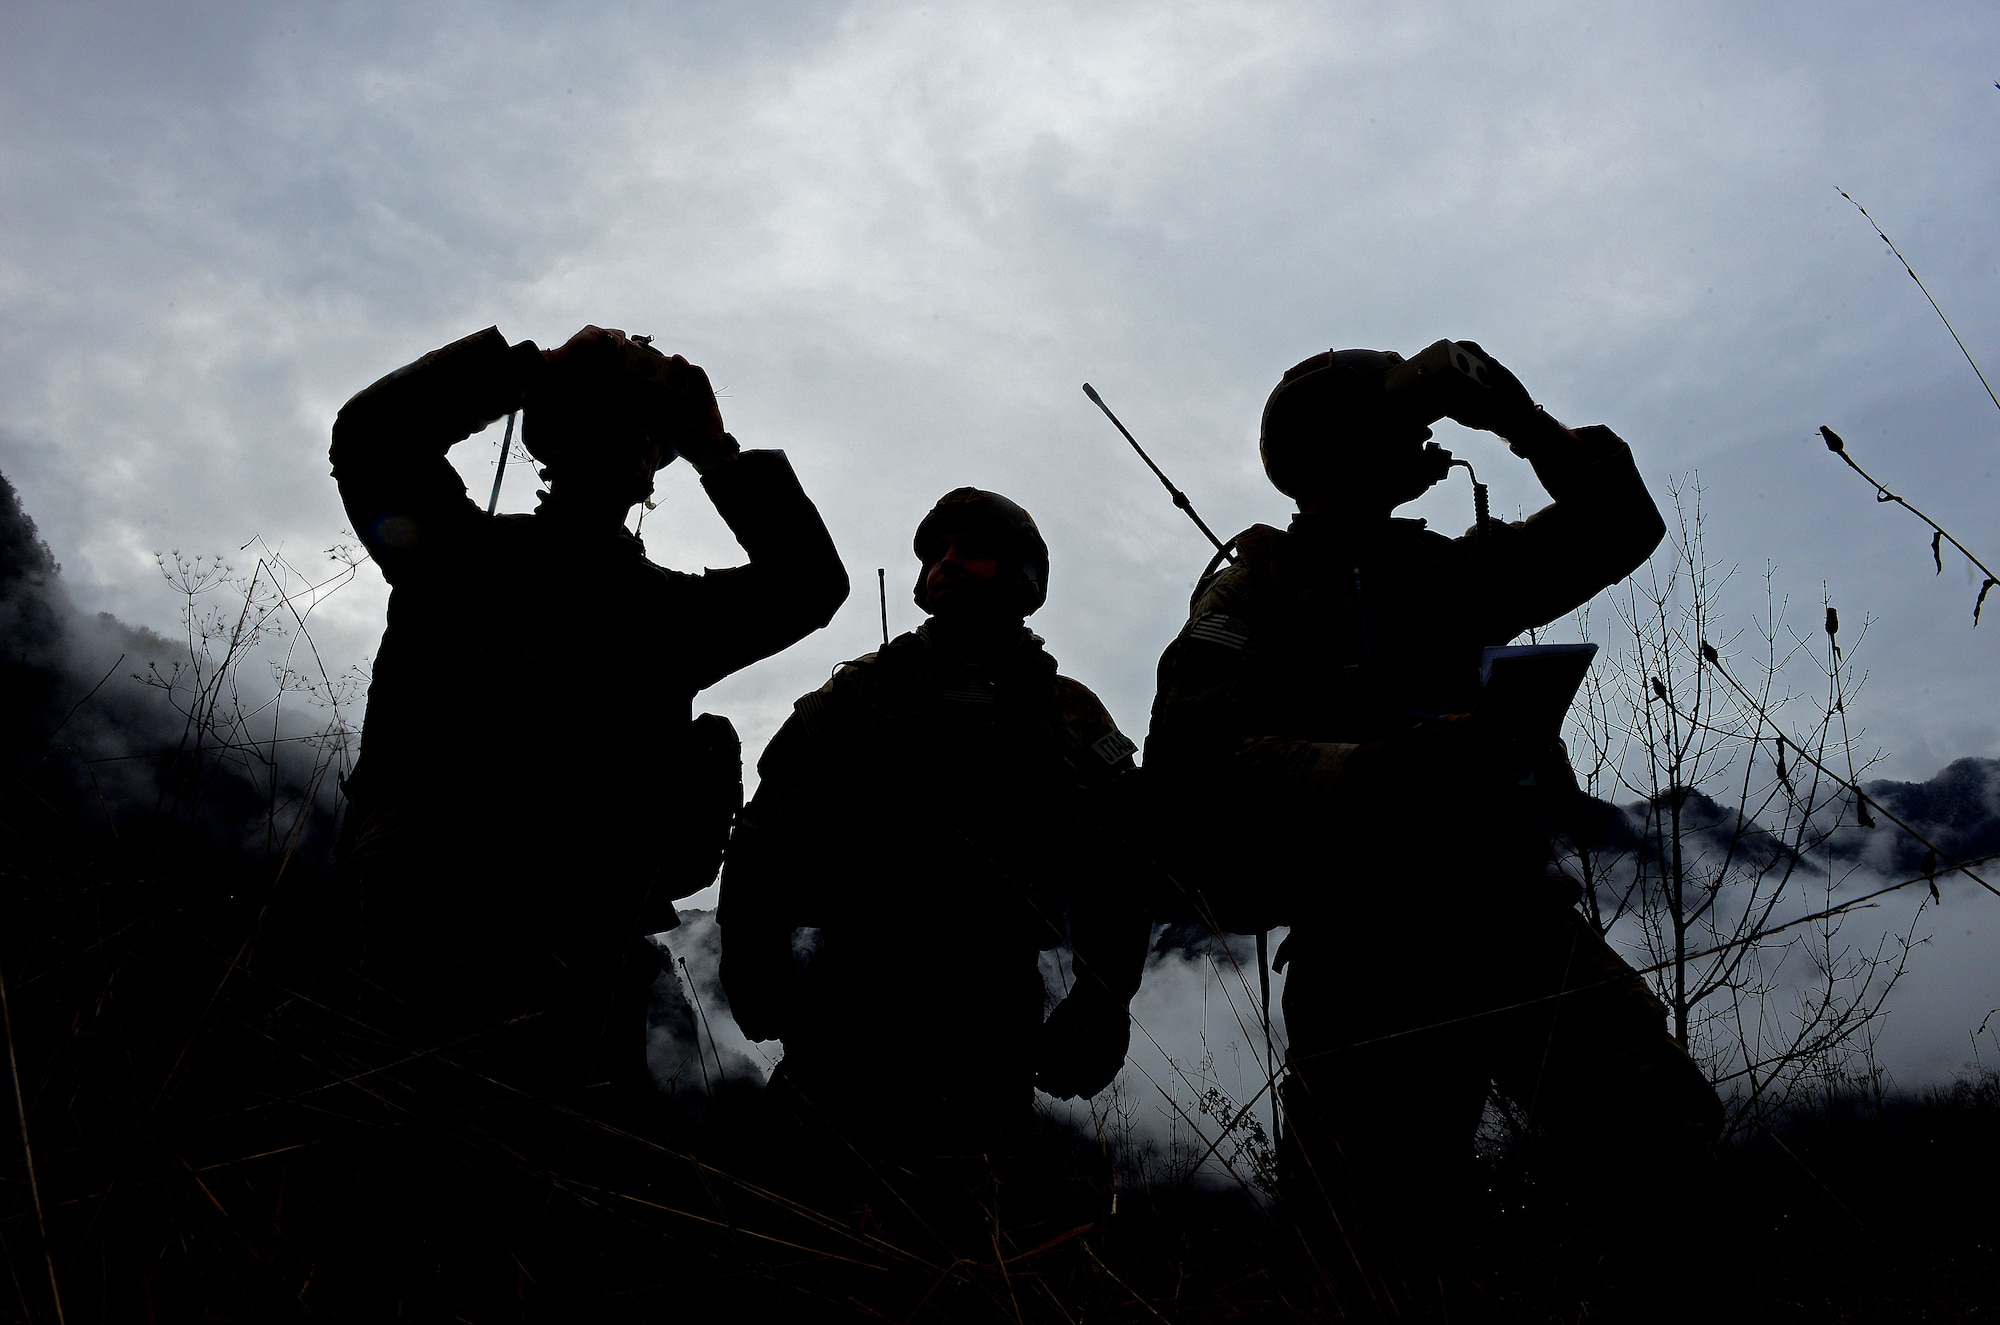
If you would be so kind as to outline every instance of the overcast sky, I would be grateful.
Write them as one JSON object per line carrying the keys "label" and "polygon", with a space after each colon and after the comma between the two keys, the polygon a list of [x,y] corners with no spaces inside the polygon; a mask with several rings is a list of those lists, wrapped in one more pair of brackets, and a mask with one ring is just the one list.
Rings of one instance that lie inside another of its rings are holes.
{"label": "overcast sky", "polygon": [[[324,459],[331,416],[353,391],[429,349],[487,325],[553,345],[587,321],[651,334],[709,368],[744,445],[785,447],[835,532],[857,590],[830,629],[705,695],[759,747],[796,696],[877,638],[874,567],[889,568],[891,626],[911,628],[909,531],[938,494],[967,482],[1008,492],[1040,517],[1053,550],[1052,598],[1035,625],[1135,738],[1144,732],[1154,670],[1208,549],[1078,389],[1091,380],[1220,531],[1287,516],[1255,458],[1260,403],[1285,366],[1328,345],[1416,350],[1442,335],[1483,341],[1560,418],[1616,428],[1656,487],[1697,467],[1707,487],[1711,550],[1755,573],[1769,560],[1813,629],[1823,584],[1849,623],[1878,618],[1859,654],[1872,677],[1852,709],[1887,754],[1879,773],[1921,780],[1958,755],[2000,755],[2000,596],[1972,631],[1973,579],[1953,556],[1933,576],[1926,529],[1871,497],[1812,433],[1832,423],[1864,463],[1987,557],[2000,556],[2000,415],[1917,289],[1835,187],[1870,205],[1994,377],[1999,368],[2000,12],[1991,5],[1177,4],[10,4],[0,11],[0,459],[85,605],[168,628],[176,605],[152,568],[155,549],[233,550],[254,535],[308,556],[336,541],[345,522]],[[644,532],[655,560],[688,568],[740,558],[687,472],[675,466]],[[372,652],[387,594],[372,572],[327,610],[322,651],[359,660]],[[1440,439],[1474,460],[1506,513],[1544,500],[1501,445],[1444,424]],[[1456,533],[1471,517],[1462,476],[1416,508]],[[483,498],[498,430],[455,454]],[[502,508],[530,508],[533,480],[514,472]],[[523,614],[562,630],[561,604],[523,604]]]}

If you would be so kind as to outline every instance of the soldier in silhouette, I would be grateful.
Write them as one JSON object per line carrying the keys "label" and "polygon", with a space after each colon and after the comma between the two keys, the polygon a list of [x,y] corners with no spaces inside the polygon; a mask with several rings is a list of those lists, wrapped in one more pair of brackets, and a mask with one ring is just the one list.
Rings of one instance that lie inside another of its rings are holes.
{"label": "soldier in silhouette", "polygon": [[[455,1221],[426,1211],[453,1192],[490,1260],[494,1290],[514,1282],[512,1232],[477,1222],[509,1205],[450,1165],[476,1136],[494,1142],[500,1168],[561,1164],[574,1147],[535,1150],[545,1103],[633,1122],[650,1098],[644,1058],[647,998],[661,961],[647,934],[674,926],[673,899],[710,882],[741,790],[734,734],[721,719],[690,719],[694,694],[824,625],[846,597],[848,580],[825,526],[780,451],[743,451],[725,430],[704,371],[617,331],[588,326],[553,352],[486,330],[438,350],[373,384],[344,405],[333,427],[331,462],[349,518],[392,588],[339,855],[346,886],[320,919],[329,982],[318,1003],[345,1010],[336,1047],[354,1071],[317,1101],[346,1099],[357,1116],[431,1120],[398,1162],[362,1155],[354,1181],[393,1184],[364,1222],[410,1221],[381,1235],[401,1253],[452,1262],[426,1240]],[[625,523],[662,466],[683,457],[750,558],[740,567],[691,575],[655,564]],[[451,447],[510,411],[523,410],[523,440],[547,484],[533,514],[492,516],[474,504],[446,456]]]}
{"label": "soldier in silhouette", "polygon": [[[1149,928],[1128,887],[1130,864],[1104,827],[1107,802],[1132,771],[1134,748],[1089,689],[1064,675],[1024,620],[1047,596],[1049,553],[1029,513],[996,493],[961,487],[943,497],[917,528],[915,601],[930,617],[919,629],[841,667],[823,688],[801,699],[759,762],[761,782],[730,845],[722,886],[723,982],[738,1023],[752,1039],[784,1041],[773,1096],[828,1145],[899,1157],[999,1154],[1020,1143],[1036,1084],[1058,1097],[1089,1096],[1106,1087],[1122,1064]],[[1038,952],[1068,941],[1074,955],[1069,992],[1047,1017]],[[794,956],[800,930],[818,931],[810,958]]]}
{"label": "soldier in silhouette", "polygon": [[[362,751],[352,778],[347,860],[362,884],[363,961],[449,1010],[461,994],[483,1005],[495,991],[465,989],[475,974],[503,970],[515,991],[566,997],[583,978],[605,984],[607,963],[631,989],[648,985],[658,957],[642,936],[673,925],[672,891],[705,887],[707,878],[662,878],[679,834],[715,828],[686,822],[714,788],[688,785],[693,695],[824,625],[847,595],[847,577],[823,523],[779,451],[740,451],[723,425],[703,370],[612,330],[586,328],[554,352],[486,330],[402,368],[348,401],[334,424],[331,458],[348,515],[391,587],[387,627],[374,665]],[[678,456],[686,459],[751,559],[740,568],[689,575],[654,564],[625,524],[634,505],[651,495],[655,472]],[[490,516],[471,502],[445,455],[451,446],[513,409],[524,409],[523,440],[548,482],[534,514]],[[644,1026],[630,997],[614,1015],[617,1062],[576,1066],[606,1074],[636,1071]],[[576,1009],[593,1029],[564,1049],[581,1052],[602,1038],[597,1010]]]}
{"label": "soldier in silhouette", "polygon": [[[1161,658],[1146,772],[1184,830],[1180,877],[1201,887],[1204,913],[1237,930],[1291,926],[1277,956],[1288,1036],[1283,1189],[1315,1237],[1316,1256],[1385,1312],[1433,1311],[1482,1106],[1493,1084],[1530,1120],[1637,1184],[1709,1152],[1721,1120],[1715,1093],[1665,1028],[1663,1007],[1576,911],[1577,888],[1550,870],[1547,840],[1516,751],[1478,711],[1482,650],[1564,616],[1643,563],[1665,528],[1624,443],[1604,427],[1567,429],[1537,408],[1515,378],[1474,344],[1441,342],[1417,360],[1365,349],[1320,353],[1288,370],[1265,406],[1260,446],[1268,477],[1300,507],[1286,530],[1255,525],[1234,540],[1235,559],[1198,585],[1188,623]],[[1429,441],[1429,423],[1442,416],[1502,435],[1554,498],[1522,523],[1485,523],[1455,540],[1392,513],[1444,477],[1451,457]],[[1576,795],[1565,762],[1552,772]]]}

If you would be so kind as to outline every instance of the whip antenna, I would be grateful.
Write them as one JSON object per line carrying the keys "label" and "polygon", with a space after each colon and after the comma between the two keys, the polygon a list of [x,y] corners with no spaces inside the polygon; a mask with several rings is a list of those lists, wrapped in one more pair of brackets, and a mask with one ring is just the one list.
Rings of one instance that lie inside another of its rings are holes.
{"label": "whip antenna", "polygon": [[510,412],[507,417],[503,443],[489,500],[488,515],[495,514],[503,480],[511,448],[517,412]]}
{"label": "whip antenna", "polygon": [[1219,555],[1234,561],[1227,544],[1216,536],[1196,512],[1186,494],[1178,489],[1145,451],[1090,384],[1086,382],[1082,388],[1085,394],[1110,420],[1169,493],[1174,504],[1186,514],[1214,547]]}
{"label": "whip antenna", "polygon": [[886,568],[878,568],[878,592],[880,604],[882,633],[882,644],[887,645],[889,641],[889,636],[886,600]]}

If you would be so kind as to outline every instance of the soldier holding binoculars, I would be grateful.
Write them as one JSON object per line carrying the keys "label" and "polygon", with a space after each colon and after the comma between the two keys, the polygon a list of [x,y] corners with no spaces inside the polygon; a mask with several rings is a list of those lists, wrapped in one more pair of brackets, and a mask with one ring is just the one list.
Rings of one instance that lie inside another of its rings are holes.
{"label": "soldier holding binoculars", "polygon": [[[1479,713],[1482,651],[1565,615],[1642,564],[1666,529],[1623,442],[1605,427],[1565,428],[1538,408],[1518,380],[1475,343],[1440,341],[1412,360],[1376,350],[1325,351],[1292,367],[1268,398],[1260,438],[1266,474],[1299,508],[1286,531],[1257,525],[1235,539],[1236,558],[1198,586],[1187,625],[1162,657],[1145,767],[1170,824],[1204,823],[1176,863],[1226,928],[1291,927],[1275,964],[1290,967],[1283,1001],[1289,1035],[1283,1186],[1308,1225],[1319,1224],[1323,1263],[1348,1266],[1352,1292],[1393,1311],[1453,1313],[1439,1286],[1483,1105],[1493,1087],[1604,1173],[1616,1159],[1669,1167],[1708,1155],[1721,1123],[1715,1092],[1665,1028],[1664,1008],[1575,910],[1576,886],[1551,870],[1541,820],[1491,720]],[[1439,417],[1499,434],[1534,470],[1554,501],[1519,524],[1487,521],[1455,539],[1392,513],[1443,478],[1454,459],[1429,439]]]}

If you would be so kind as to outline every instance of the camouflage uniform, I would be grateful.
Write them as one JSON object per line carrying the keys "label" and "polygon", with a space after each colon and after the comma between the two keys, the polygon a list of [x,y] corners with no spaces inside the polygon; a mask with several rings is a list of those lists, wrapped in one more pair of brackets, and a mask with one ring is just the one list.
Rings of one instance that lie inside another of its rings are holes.
{"label": "camouflage uniform", "polygon": [[1578,452],[1535,456],[1536,471],[1555,501],[1528,519],[1449,539],[1402,518],[1359,529],[1302,513],[1285,532],[1258,525],[1238,537],[1239,558],[1198,588],[1188,623],[1162,657],[1146,762],[1177,822],[1208,824],[1179,863],[1226,928],[1292,927],[1277,964],[1291,963],[1283,998],[1288,1035],[1286,1184],[1293,1196],[1331,1196],[1350,1247],[1356,1246],[1355,1208],[1397,1237],[1437,1238],[1445,1190],[1467,1157],[1490,1080],[1536,1120],[1579,1139],[1692,1156],[1712,1142],[1720,1114],[1713,1091],[1665,1030],[1663,1006],[1574,910],[1575,892],[1546,876],[1546,838],[1522,792],[1486,772],[1466,728],[1424,719],[1474,710],[1482,649],[1565,615],[1642,564],[1665,530],[1624,443],[1604,428],[1580,428]]}
{"label": "camouflage uniform", "polygon": [[[751,1037],[785,1041],[776,1088],[847,1140],[909,1154],[1002,1151],[1029,1115],[1037,1057],[1050,1053],[1039,952],[1070,940],[1077,968],[1069,1012],[1092,1006],[1122,1026],[1146,954],[1147,922],[1127,893],[1126,864],[1098,822],[1100,803],[1131,770],[1134,748],[1089,689],[1059,673],[1040,639],[1025,628],[997,651],[957,647],[949,619],[939,618],[840,668],[823,688],[802,698],[759,762],[761,782],[731,842],[722,885],[723,979],[738,1021]],[[818,930],[818,947],[800,969],[793,952],[795,929]]]}
{"label": "camouflage uniform", "polygon": [[[542,1054],[565,1060],[554,1076],[573,1082],[641,1072],[643,998],[659,960],[644,934],[673,926],[672,894],[705,886],[709,877],[669,877],[694,807],[730,792],[691,772],[707,728],[689,723],[694,693],[824,626],[847,593],[846,575],[823,523],[780,451],[748,451],[708,468],[701,483],[751,559],[742,567],[689,575],[649,562],[641,540],[619,527],[579,520],[547,493],[535,514],[491,516],[473,503],[445,454],[451,446],[519,405],[541,359],[531,343],[512,347],[492,328],[429,355],[354,396],[334,423],[331,461],[349,517],[391,587],[386,630],[374,664],[362,753],[348,787],[353,803],[344,848],[362,971],[446,1028],[480,1027],[526,1011],[542,1013],[544,1043],[511,1065],[528,1071]],[[615,1014],[618,1063],[581,1062]]]}

